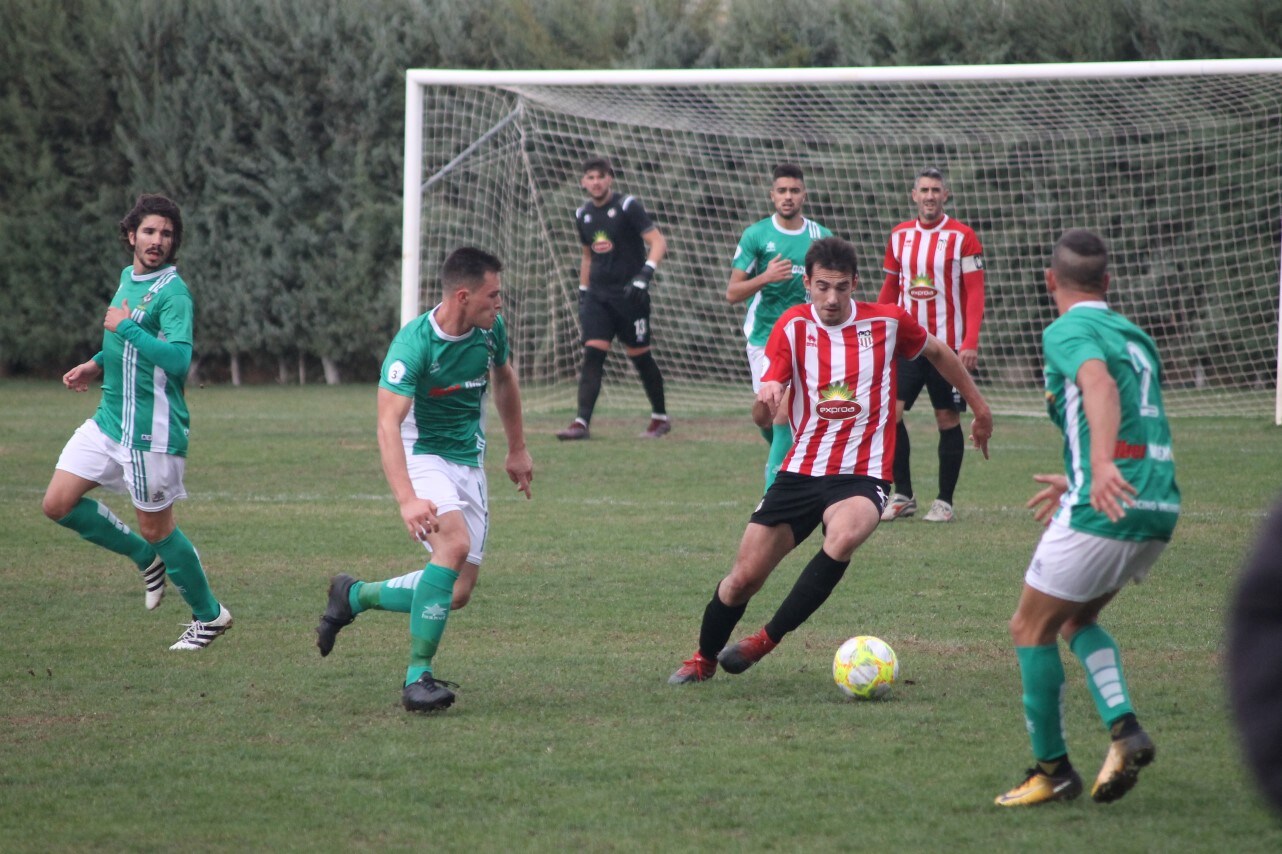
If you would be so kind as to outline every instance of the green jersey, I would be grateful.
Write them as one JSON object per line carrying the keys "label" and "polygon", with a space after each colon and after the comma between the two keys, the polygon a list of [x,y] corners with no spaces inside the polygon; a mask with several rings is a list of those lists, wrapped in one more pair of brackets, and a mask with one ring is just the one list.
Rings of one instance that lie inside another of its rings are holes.
{"label": "green jersey", "polygon": [[[190,425],[184,394],[185,373],[169,373],[150,359],[127,339],[128,321],[123,321],[117,332],[104,331],[102,350],[103,385],[101,401],[93,419],[106,435],[130,449],[186,456]],[[131,265],[122,271],[119,286],[109,305],[119,307],[127,300],[131,319],[145,334],[169,343],[191,345],[193,341],[193,303],[190,292],[173,265],[145,275],[135,274]]]}
{"label": "green jersey", "polygon": [[732,260],[732,268],[746,272],[750,278],[762,272],[772,259],[780,255],[791,262],[793,275],[789,280],[767,284],[749,299],[743,330],[750,345],[764,346],[776,321],[788,308],[807,301],[803,278],[805,273],[804,260],[812,241],[833,235],[828,229],[804,217],[800,228],[792,231],[781,229],[772,215],[748,227],[743,233]]}
{"label": "green jersey", "polygon": [[[1062,498],[1055,518],[1077,531],[1122,540],[1170,540],[1180,512],[1180,494],[1176,481],[1170,429],[1162,401],[1160,360],[1154,342],[1139,328],[1098,300],[1076,304],[1044,330],[1045,386],[1049,417],[1065,433],[1064,458],[1069,490]],[[1113,456],[1122,475],[1137,489],[1134,504],[1116,524],[1090,506],[1091,468],[1091,438],[1076,376],[1083,363],[1093,358],[1102,361],[1117,385],[1120,405],[1120,424]]]}
{"label": "green jersey", "polygon": [[384,362],[379,387],[399,395],[413,398],[413,404],[400,429],[407,455],[436,455],[456,463],[476,467],[484,465],[486,401],[490,368],[507,364],[508,342],[504,320],[500,315],[491,330],[476,328],[461,336],[448,335],[436,324],[435,315],[438,307],[405,326],[393,339]]}

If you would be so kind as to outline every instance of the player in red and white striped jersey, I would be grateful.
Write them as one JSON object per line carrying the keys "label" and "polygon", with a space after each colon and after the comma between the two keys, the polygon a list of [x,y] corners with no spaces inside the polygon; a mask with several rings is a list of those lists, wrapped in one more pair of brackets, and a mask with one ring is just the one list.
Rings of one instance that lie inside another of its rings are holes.
{"label": "player in red and white striped jersey", "polygon": [[[844,574],[854,552],[878,526],[886,500],[895,439],[892,421],[897,356],[915,360],[922,355],[962,392],[974,412],[971,441],[986,455],[992,428],[991,412],[957,355],[898,306],[856,302],[851,298],[858,279],[854,246],[838,237],[814,241],[805,257],[805,284],[811,303],[792,307],[779,318],[766,345],[767,364],[752,415],[758,426],[769,425],[792,386],[790,421],[796,438],[780,472],[751,517],[729,575],[722,579],[704,613],[697,652],[668,679],[673,684],[703,681],[714,675],[719,662],[730,673],[741,673],[774,648],[788,632],[795,630],[824,602]],[[822,524],[824,545],[804,569],[786,598],[764,629],[730,647],[725,646],[749,602],[781,560]]]}
{"label": "player in red and white striped jersey", "polygon": [[[984,309],[984,269],[981,243],[972,229],[943,212],[950,192],[942,172],[932,167],[918,172],[911,195],[918,209],[918,218],[897,225],[891,232],[884,259],[885,278],[878,302],[899,305],[956,353],[969,373],[977,368],[979,335]],[[959,414],[966,406],[954,387],[929,364],[900,362],[896,411],[896,456],[893,469],[895,492],[882,516],[885,521],[914,514],[917,508],[911,481],[909,440],[902,413],[910,408],[924,387],[929,393],[939,431],[939,493],[925,517],[925,521],[953,521],[953,496],[964,454]]]}

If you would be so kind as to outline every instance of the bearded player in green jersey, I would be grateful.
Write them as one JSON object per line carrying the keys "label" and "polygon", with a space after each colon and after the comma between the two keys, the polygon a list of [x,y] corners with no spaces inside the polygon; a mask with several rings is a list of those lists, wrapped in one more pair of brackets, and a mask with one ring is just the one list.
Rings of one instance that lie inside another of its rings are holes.
{"label": "bearded player in green jersey", "polygon": [[[806,254],[813,240],[833,236],[829,229],[803,216],[806,191],[801,167],[792,163],[780,163],[773,171],[769,196],[776,212],[745,229],[735,251],[726,296],[730,304],[747,303],[743,328],[754,393],[759,391],[765,368],[765,344],[776,321],[788,308],[806,301],[804,279]],[[771,445],[765,471],[765,485],[768,489],[793,442],[788,420],[788,406],[780,407],[771,428],[761,428],[763,437]]]}
{"label": "bearded player in green jersey", "polygon": [[[193,300],[175,265],[183,236],[179,206],[164,196],[143,194],[119,225],[121,239],[134,261],[122,271],[119,286],[105,314],[102,349],[92,359],[69,370],[62,379],[66,388],[82,393],[99,377],[103,378],[102,397],[95,415],[81,426],[65,446],[42,502],[45,515],[89,541],[133,560],[143,574],[146,608],[155,609],[164,597],[166,575],[192,609],[192,621],[171,650],[202,650],[232,625],[232,614],[212,595],[199,555],[174,520],[173,503],[187,495],[183,482],[189,432],[189,417],[183,391],[192,351]],[[133,531],[104,505],[85,496],[97,486],[131,495],[141,535]]]}
{"label": "bearded player in green jersey", "polygon": [[1164,549],[1176,525],[1180,509],[1169,426],[1161,395],[1161,364],[1153,341],[1138,327],[1110,309],[1105,300],[1109,284],[1106,244],[1091,231],[1068,230],[1056,244],[1045,282],[1060,315],[1043,333],[1046,393],[1051,419],[1063,431],[1066,475],[1035,475],[1046,486],[1027,503],[1047,526],[1027,570],[1022,595],[1009,627],[1020,665],[1026,723],[1036,763],[1020,785],[995,799],[999,806],[1024,806],[1075,798],[1084,784],[1068,759],[1061,714],[1065,675],[1056,638],[1061,635],[1086,671],[1089,690],[1112,743],[1090,794],[1096,802],[1111,802],[1123,796],[1136,783],[1140,769],[1154,759],[1155,745],[1136,719],[1116,642],[1097,622],[1100,612],[1128,581],[1141,582]]}
{"label": "bearded player in green jersey", "polygon": [[470,598],[484,553],[488,522],[487,482],[484,469],[486,402],[490,389],[507,438],[506,473],[529,499],[534,468],[525,443],[517,375],[510,363],[506,325],[500,314],[500,260],[479,249],[463,247],[447,256],[442,269],[443,301],[433,309],[405,326],[394,338],[385,359],[378,394],[378,439],[384,472],[411,538],[425,546],[432,556],[424,569],[382,582],[361,582],[344,573],[331,578],[327,608],[316,630],[321,656],[330,654],[338,632],[365,609],[410,613],[410,653],[401,702],[408,711],[425,712],[447,709],[454,701],[456,684],[433,678],[433,663],[450,611],[462,608]]}

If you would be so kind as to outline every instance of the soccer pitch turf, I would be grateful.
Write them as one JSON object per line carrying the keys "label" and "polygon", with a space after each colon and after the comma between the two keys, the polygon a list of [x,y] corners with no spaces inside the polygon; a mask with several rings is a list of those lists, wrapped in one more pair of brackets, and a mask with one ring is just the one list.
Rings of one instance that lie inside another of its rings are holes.
{"label": "soccer pitch turf", "polygon": [[[532,502],[516,494],[501,470],[505,439],[492,417],[489,456],[492,527],[473,602],[451,617],[435,670],[463,687],[449,712],[413,717],[398,706],[408,638],[404,615],[368,612],[341,633],[333,655],[320,659],[312,634],[334,572],[375,580],[421,568],[425,556],[407,539],[378,465],[372,386],[190,389],[194,429],[185,500],[176,511],[237,625],[204,653],[169,653],[188,614],[172,588],[159,611],[144,610],[142,584],[130,565],[44,519],[39,502],[62,445],[97,402],[49,383],[0,380],[0,850],[11,851],[212,849],[245,850],[744,851],[951,850],[1282,851],[1282,827],[1263,805],[1245,771],[1227,708],[1222,658],[1226,604],[1245,550],[1282,482],[1282,432],[1263,420],[1188,418],[1172,422],[1185,511],[1174,541],[1145,584],[1124,590],[1101,621],[1119,641],[1138,713],[1158,744],[1158,758],[1124,800],[1002,811],[991,799],[1019,781],[1031,759],[1022,717],[1018,668],[1005,630],[1039,528],[1023,505],[1034,490],[1032,473],[1060,470],[1059,435],[1045,419],[997,418],[991,461],[968,452],[957,495],[958,523],[939,527],[910,519],[883,526],[857,554],[842,584],[815,617],[748,673],[675,688],[665,678],[694,650],[702,608],[729,563],[759,491],[765,446],[744,412],[700,417],[674,411],[675,432],[658,442],[637,439],[647,410],[606,400],[587,443],[556,443],[570,408],[528,416],[526,430],[536,469]],[[846,700],[829,676],[833,651],[852,634],[877,634],[897,650],[902,678],[886,702]],[[1071,756],[1089,785],[1108,746],[1076,661],[1066,650],[1066,730]],[[819,543],[814,537],[785,561],[749,607],[735,638],[761,627]],[[916,488],[929,498],[935,482],[934,428],[929,413],[910,413]],[[133,515],[123,497],[96,494],[128,521]]]}

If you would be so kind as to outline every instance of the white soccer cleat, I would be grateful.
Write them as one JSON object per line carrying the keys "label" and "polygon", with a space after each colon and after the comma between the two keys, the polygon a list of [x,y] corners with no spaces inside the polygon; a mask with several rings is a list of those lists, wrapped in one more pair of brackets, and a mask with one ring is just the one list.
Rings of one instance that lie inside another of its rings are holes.
{"label": "white soccer cleat", "polygon": [[194,618],[178,641],[171,646],[169,650],[201,650],[210,645],[214,639],[226,632],[232,625],[233,619],[230,611],[220,604],[220,611],[214,621],[204,622]]}
{"label": "white soccer cleat", "polygon": [[160,605],[165,593],[166,581],[166,567],[162,559],[158,555],[149,566],[144,569],[140,570],[146,587],[145,600],[145,605],[148,610],[154,610]]}
{"label": "white soccer cleat", "polygon": [[881,521],[891,521],[895,519],[914,515],[917,509],[917,504],[914,498],[903,494],[895,493],[885,507],[881,516]]}
{"label": "white soccer cleat", "polygon": [[922,517],[924,522],[954,522],[955,516],[952,505],[939,499],[933,501],[929,511]]}

